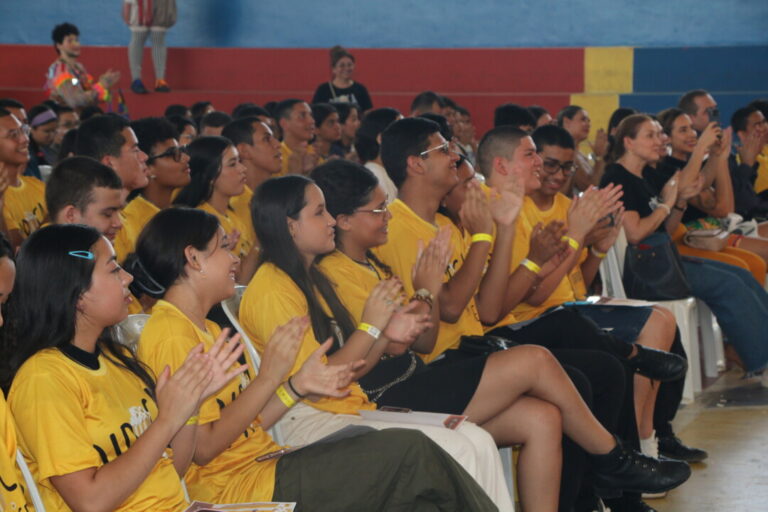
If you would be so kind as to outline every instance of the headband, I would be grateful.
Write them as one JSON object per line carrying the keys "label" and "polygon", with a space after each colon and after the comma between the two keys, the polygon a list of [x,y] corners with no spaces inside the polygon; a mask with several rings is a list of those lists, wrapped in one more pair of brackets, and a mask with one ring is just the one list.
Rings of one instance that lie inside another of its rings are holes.
{"label": "headband", "polygon": [[51,110],[45,110],[37,115],[31,120],[30,125],[32,127],[36,127],[57,119],[57,116],[55,112]]}

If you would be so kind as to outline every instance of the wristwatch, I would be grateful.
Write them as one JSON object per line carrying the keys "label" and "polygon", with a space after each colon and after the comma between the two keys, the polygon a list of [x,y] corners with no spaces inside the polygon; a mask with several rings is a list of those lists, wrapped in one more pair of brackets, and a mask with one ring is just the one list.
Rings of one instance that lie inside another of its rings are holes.
{"label": "wristwatch", "polygon": [[412,297],[411,296],[411,301],[416,300],[427,304],[431,310],[433,306],[434,298],[430,291],[425,288],[420,289],[415,291]]}

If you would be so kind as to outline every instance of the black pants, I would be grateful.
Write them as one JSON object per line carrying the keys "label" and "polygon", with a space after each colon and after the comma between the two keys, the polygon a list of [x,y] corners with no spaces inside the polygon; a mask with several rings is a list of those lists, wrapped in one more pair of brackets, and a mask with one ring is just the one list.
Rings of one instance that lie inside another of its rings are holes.
{"label": "black pants", "polygon": [[[671,423],[674,418],[682,400],[684,385],[684,377],[675,381],[661,383],[656,399],[653,422],[654,428],[658,437],[672,436],[674,434]],[[687,359],[687,355],[682,344],[680,336],[679,329],[677,329],[673,343],[671,347],[670,352],[681,356]],[[698,364],[697,360],[691,364]]]}

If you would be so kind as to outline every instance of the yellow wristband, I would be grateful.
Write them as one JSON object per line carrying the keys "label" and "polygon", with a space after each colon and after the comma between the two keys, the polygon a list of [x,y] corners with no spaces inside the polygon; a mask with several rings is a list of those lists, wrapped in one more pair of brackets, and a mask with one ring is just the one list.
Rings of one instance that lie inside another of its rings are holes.
{"label": "yellow wristband", "polygon": [[598,250],[593,247],[590,247],[590,251],[593,255],[599,259],[603,259],[607,257],[607,253],[598,251]]}
{"label": "yellow wristband", "polygon": [[290,394],[285,388],[282,384],[276,389],[276,394],[282,403],[288,408],[293,407],[297,402]]}
{"label": "yellow wristband", "polygon": [[569,236],[565,235],[561,237],[561,241],[563,241],[567,242],[570,247],[576,251],[579,250],[580,246],[579,242]]}
{"label": "yellow wristband", "polygon": [[491,234],[483,233],[478,233],[471,236],[471,243],[480,242],[487,242],[492,243],[493,241],[493,237]]}
{"label": "yellow wristband", "polygon": [[199,416],[195,415],[196,416],[192,416],[186,421],[185,425],[197,425],[199,422]]}
{"label": "yellow wristband", "polygon": [[527,259],[522,260],[520,264],[522,266],[523,266],[529,270],[533,273],[537,275],[541,272],[541,268],[539,265],[532,261],[526,258]]}
{"label": "yellow wristband", "polygon": [[365,332],[376,340],[381,336],[381,330],[376,327],[372,325],[367,323],[362,322],[357,326],[357,330],[361,330],[361,331]]}

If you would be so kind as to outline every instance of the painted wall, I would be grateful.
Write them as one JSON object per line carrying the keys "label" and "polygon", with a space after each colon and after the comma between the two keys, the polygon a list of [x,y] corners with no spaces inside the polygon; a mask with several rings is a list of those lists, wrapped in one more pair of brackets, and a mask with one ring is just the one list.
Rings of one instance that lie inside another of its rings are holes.
{"label": "painted wall", "polygon": [[[170,46],[204,47],[322,48],[340,43],[350,47],[367,48],[575,47],[586,46],[691,46],[758,45],[768,43],[768,0],[649,0],[642,2],[631,0],[479,0],[472,2],[461,0],[422,1],[412,0],[334,0],[326,3],[310,0],[274,1],[252,0],[179,0],[179,22],[169,34]],[[120,19],[120,0],[0,0],[0,44],[49,44],[52,25],[67,20],[79,25],[87,45],[125,45],[130,33]]]}

